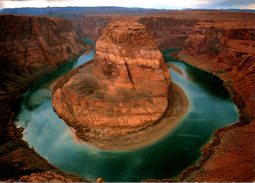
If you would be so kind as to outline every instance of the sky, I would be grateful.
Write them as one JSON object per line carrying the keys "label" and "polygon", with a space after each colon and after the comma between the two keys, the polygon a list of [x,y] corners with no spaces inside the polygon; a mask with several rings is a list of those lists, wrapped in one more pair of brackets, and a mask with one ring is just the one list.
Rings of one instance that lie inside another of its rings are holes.
{"label": "sky", "polygon": [[0,8],[4,8],[27,7],[46,7],[50,6],[53,7],[76,6],[110,6],[133,7],[152,8],[163,9],[173,9],[196,8],[202,8],[217,9],[222,8],[245,9],[255,9],[255,0],[0,0]]}

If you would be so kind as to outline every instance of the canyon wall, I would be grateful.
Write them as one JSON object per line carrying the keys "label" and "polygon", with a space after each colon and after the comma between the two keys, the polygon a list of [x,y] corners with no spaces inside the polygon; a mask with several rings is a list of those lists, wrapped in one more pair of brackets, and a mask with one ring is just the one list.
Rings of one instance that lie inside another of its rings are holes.
{"label": "canyon wall", "polygon": [[76,57],[80,53],[86,49],[86,45],[79,40],[72,28],[72,26],[68,21],[60,19],[51,19],[47,17],[11,16],[13,15],[0,15],[0,29],[1,33],[0,38],[0,54],[1,76],[0,80],[1,86],[1,94],[17,96],[22,88],[26,87],[31,82],[44,74],[57,68],[62,64],[71,59]]}
{"label": "canyon wall", "polygon": [[197,23],[201,21],[210,22],[217,22],[224,21],[226,18],[230,21],[243,21],[246,17],[248,20],[252,13],[226,12],[222,11],[190,10],[185,11],[164,11],[143,15],[119,15],[115,14],[99,15],[90,15],[82,16],[70,19],[77,33],[81,36],[88,37],[96,41],[102,33],[102,30],[106,24],[114,20],[121,19],[134,19],[139,22],[145,25],[147,29],[155,39],[159,48],[161,49],[172,48],[182,48],[184,43],[188,36],[192,31],[194,27]]}
{"label": "canyon wall", "polygon": [[81,36],[88,37],[93,40],[97,40],[102,33],[104,26],[108,23],[115,20],[122,19],[133,19],[141,23],[146,26],[147,30],[149,31],[156,41],[159,48],[163,49],[171,47],[175,48],[178,47],[182,47],[182,46],[188,35],[197,21],[196,19],[186,19],[186,17],[180,19],[175,17],[171,17],[159,14],[159,15],[138,16],[132,15],[127,16],[119,15],[89,15],[70,19],[77,33]]}
{"label": "canyon wall", "polygon": [[178,56],[185,61],[203,69],[216,75],[222,79],[225,83],[225,85],[229,91],[233,93],[234,100],[242,111],[242,113],[247,119],[249,121],[255,117],[255,109],[254,111],[255,103],[254,95],[255,87],[255,29],[254,20],[249,19],[244,22],[230,22],[212,23],[202,22],[198,24],[185,42],[184,50]]}
{"label": "canyon wall", "polygon": [[[88,48],[85,44],[79,41],[69,22],[61,19],[55,19],[44,17],[15,16],[9,15],[1,15],[0,18],[0,81],[0,106],[1,110],[0,133],[0,180],[17,181],[22,175],[28,175],[32,173],[47,172],[41,174],[41,180],[39,175],[37,181],[62,180],[69,180],[82,181],[83,179],[70,176],[59,171],[45,160],[37,155],[35,151],[29,148],[27,144],[22,139],[22,130],[16,128],[13,120],[18,109],[19,100],[22,93],[26,88],[43,75],[58,68],[59,66],[76,57]],[[23,177],[21,181],[30,181],[29,177]]]}
{"label": "canyon wall", "polygon": [[180,59],[192,65],[214,74],[223,80],[225,86],[231,95],[233,100],[237,105],[241,115],[240,122],[234,125],[220,129],[216,132],[211,142],[202,149],[202,157],[196,165],[188,169],[181,175],[181,179],[187,181],[253,181],[255,178],[254,170],[255,160],[255,148],[254,144],[255,136],[255,50],[255,15],[249,13],[249,16],[240,16],[238,20],[228,20],[228,17],[225,17],[225,21],[220,21],[202,22],[198,23],[189,36],[184,45],[184,49],[179,55]]}
{"label": "canyon wall", "polygon": [[110,22],[119,18],[124,17],[121,15],[85,15],[87,16],[83,16],[75,18],[71,18],[70,21],[71,21],[74,28],[78,35],[82,37],[87,37],[95,41],[98,39],[102,32],[102,29]]}
{"label": "canyon wall", "polygon": [[182,47],[184,42],[187,38],[193,27],[196,24],[197,20],[195,19],[179,19],[174,17],[154,16],[150,16],[152,17],[146,16],[148,17],[143,17],[139,18],[139,22],[140,22],[146,26],[156,40],[157,44],[160,49],[173,48],[180,48]]}

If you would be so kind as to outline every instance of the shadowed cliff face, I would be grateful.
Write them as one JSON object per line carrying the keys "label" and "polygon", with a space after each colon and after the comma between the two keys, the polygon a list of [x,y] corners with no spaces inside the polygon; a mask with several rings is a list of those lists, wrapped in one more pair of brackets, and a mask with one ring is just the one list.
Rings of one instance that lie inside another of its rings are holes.
{"label": "shadowed cliff face", "polygon": [[112,21],[120,19],[127,18],[135,19],[141,23],[146,26],[147,30],[152,34],[157,44],[160,49],[163,49],[171,47],[175,48],[178,47],[182,47],[184,42],[191,31],[193,27],[197,21],[196,19],[180,19],[173,17],[169,17],[168,15],[164,16],[160,16],[160,13],[159,16],[146,16],[142,17],[138,16],[134,16],[112,15],[89,15],[77,18],[70,19],[76,31],[79,35],[89,37],[94,40],[97,40],[102,33],[102,31],[106,24]]}
{"label": "shadowed cliff face", "polygon": [[154,41],[143,25],[135,21],[125,20],[123,21],[116,21],[107,25],[104,30],[102,35],[98,40],[96,44],[96,52],[94,62],[84,66],[80,69],[60,79],[54,89],[53,100],[53,106],[59,116],[65,120],[69,125],[75,128],[76,135],[81,139],[95,144],[104,148],[109,148],[104,143],[113,141],[118,141],[121,137],[144,128],[161,118],[168,106],[169,87],[171,83],[169,73],[165,64],[163,58]]}
{"label": "shadowed cliff face", "polygon": [[102,31],[106,24],[112,21],[125,18],[128,19],[135,19],[139,22],[146,26],[147,29],[155,39],[157,44],[160,49],[163,49],[171,47],[175,48],[178,47],[182,47],[183,43],[186,39],[188,35],[197,21],[194,19],[177,19],[172,17],[164,16],[143,16],[145,17],[138,16],[134,16],[112,15],[90,15],[71,19],[72,24],[73,24],[76,31],[79,35],[89,37],[94,40],[97,40],[102,33]]}
{"label": "shadowed cliff face", "polygon": [[157,16],[153,17],[142,17],[138,20],[143,24],[144,24],[151,33],[156,40],[158,47],[162,49],[171,48],[180,48],[182,47],[184,42],[187,38],[193,27],[196,24],[197,20],[195,19],[180,19],[172,17]]}
{"label": "shadowed cliff face", "polygon": [[108,23],[112,21],[120,18],[124,16],[122,15],[85,15],[87,16],[83,16],[76,18],[71,18],[70,20],[72,23],[74,28],[78,35],[82,36],[83,37],[88,37],[93,40],[95,41],[98,39],[102,32],[102,30]]}
{"label": "shadowed cliff face", "polygon": [[[218,130],[215,135],[211,143],[207,145],[203,148],[203,156],[198,167],[194,167],[190,169],[182,174],[185,180],[194,181],[250,181],[254,180],[254,162],[255,118],[255,65],[255,18],[251,13],[250,16],[245,17],[241,20],[220,22],[201,22],[197,24],[193,31],[185,42],[184,50],[178,56],[186,62],[214,74],[223,80],[225,85],[239,109],[241,114],[240,122],[235,125]],[[186,173],[190,171],[192,173]]]}
{"label": "shadowed cliff face", "polygon": [[0,54],[1,76],[0,80],[1,86],[1,93],[12,95],[17,95],[21,92],[19,90],[26,87],[31,82],[44,74],[53,70],[70,59],[74,58],[81,52],[86,49],[86,45],[79,41],[69,22],[61,19],[50,19],[46,17],[13,16],[11,15],[0,15],[0,29],[1,33],[0,38]]}
{"label": "shadowed cliff face", "polygon": [[[76,32],[80,35],[89,37],[94,40],[96,40],[102,35],[102,31],[106,24],[112,21],[125,18],[128,19],[135,19],[139,22],[146,26],[147,29],[155,39],[157,44],[160,49],[175,48],[182,48],[185,41],[191,33],[195,25],[200,22],[221,22],[226,20],[241,22],[245,19],[249,19],[253,17],[252,13],[230,12],[218,11],[194,10],[186,11],[166,11],[152,14],[148,15],[109,15],[88,15],[70,19],[75,28]],[[236,35],[233,31],[236,37],[240,35]]]}
{"label": "shadowed cliff face", "polygon": [[23,91],[32,83],[43,75],[56,69],[62,64],[73,58],[77,57],[79,53],[88,49],[86,45],[79,41],[69,22],[61,19],[52,19],[44,17],[14,16],[10,15],[1,15],[0,18],[0,94],[0,108],[1,113],[0,130],[0,180],[8,180],[12,181],[17,180],[24,175],[28,175],[32,173],[45,172],[38,175],[37,179],[27,176],[21,179],[23,181],[47,181],[51,180],[72,181],[84,181],[82,179],[71,176],[59,171],[54,167],[48,164],[48,162],[37,155],[34,150],[30,149],[22,139],[22,129],[17,129],[13,121],[18,108],[19,99]]}

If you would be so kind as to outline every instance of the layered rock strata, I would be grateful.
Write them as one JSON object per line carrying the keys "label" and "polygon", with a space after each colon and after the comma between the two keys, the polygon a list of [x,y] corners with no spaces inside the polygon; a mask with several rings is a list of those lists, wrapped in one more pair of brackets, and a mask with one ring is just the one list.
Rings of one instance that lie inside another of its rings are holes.
{"label": "layered rock strata", "polygon": [[178,47],[182,47],[184,42],[193,28],[197,21],[196,19],[179,19],[175,17],[169,17],[168,15],[164,16],[158,15],[143,16],[125,15],[127,16],[119,15],[88,15],[80,17],[70,19],[77,33],[81,36],[88,37],[91,39],[96,41],[102,34],[102,31],[106,24],[110,23],[112,21],[120,19],[133,19],[141,23],[146,26],[147,30],[152,34],[159,48],[163,49],[171,47],[175,48]]}
{"label": "layered rock strata", "polygon": [[[61,19],[53,19],[45,17],[13,16],[11,15],[0,15],[0,74],[0,109],[1,113],[0,130],[0,180],[5,181],[17,181],[21,176],[28,175],[28,176],[21,181],[30,180],[28,174],[50,171],[52,176],[45,176],[42,180],[46,181],[57,180],[61,181],[65,180],[70,181],[84,181],[83,179],[72,176],[59,171],[45,160],[37,155],[35,151],[29,148],[27,144],[22,139],[22,130],[15,127],[14,120],[15,114],[18,110],[18,105],[20,97],[23,91],[36,80],[44,74],[56,69],[62,64],[78,56],[78,54],[88,49],[88,47],[79,41],[69,22]],[[38,174],[38,180],[41,178]]]}
{"label": "layered rock strata", "polygon": [[114,14],[100,15],[90,15],[82,16],[70,19],[76,31],[79,35],[88,37],[94,40],[96,40],[102,35],[102,31],[105,25],[113,20],[126,18],[129,19],[135,19],[139,22],[146,26],[147,30],[152,34],[157,44],[160,49],[175,48],[182,48],[185,41],[192,32],[192,30],[197,23],[205,21],[208,22],[221,22],[227,20],[231,21],[242,22],[244,18],[248,20],[254,17],[253,13],[239,12],[213,11],[214,10],[186,10],[184,11],[163,11],[150,14],[142,15],[118,15]]}
{"label": "layered rock strata", "polygon": [[184,49],[179,55],[180,58],[188,63],[214,74],[223,80],[226,87],[231,95],[233,100],[237,105],[241,115],[240,122],[232,126],[221,129],[216,132],[214,137],[211,142],[202,149],[203,155],[201,160],[194,166],[186,170],[181,176],[182,180],[195,181],[253,181],[255,177],[254,170],[255,160],[255,148],[254,144],[255,136],[255,76],[255,17],[250,16],[242,21],[208,22],[202,22],[197,25],[186,41]]}
{"label": "layered rock strata", "polygon": [[87,49],[86,45],[79,40],[72,28],[72,26],[68,21],[60,19],[54,19],[46,17],[12,16],[14,15],[0,15],[0,27],[1,31],[0,40],[0,54],[1,76],[0,80],[1,86],[1,94],[6,94],[17,95],[20,93],[20,89],[26,87],[25,83],[29,83],[44,74],[57,68],[62,64],[71,59],[77,57],[78,54]]}
{"label": "layered rock strata", "polygon": [[71,21],[74,28],[79,36],[83,37],[87,37],[95,41],[101,36],[103,28],[109,23],[112,21],[122,18],[124,17],[121,15],[86,15],[84,16],[83,16],[75,18],[71,18],[70,21]]}
{"label": "layered rock strata", "polygon": [[103,34],[98,40],[96,44],[96,52],[94,62],[86,65],[76,70],[59,80],[54,88],[53,101],[53,106],[57,114],[66,121],[69,125],[75,129],[75,133],[79,139],[92,143],[99,147],[108,149],[111,148],[121,148],[126,145],[121,144],[111,147],[106,144],[112,144],[121,139],[125,143],[131,143],[122,139],[122,137],[142,130],[161,120],[168,108],[171,84],[169,72],[164,62],[163,57],[157,47],[155,42],[143,25],[135,21],[128,20],[124,21],[115,21],[107,25],[103,32]]}

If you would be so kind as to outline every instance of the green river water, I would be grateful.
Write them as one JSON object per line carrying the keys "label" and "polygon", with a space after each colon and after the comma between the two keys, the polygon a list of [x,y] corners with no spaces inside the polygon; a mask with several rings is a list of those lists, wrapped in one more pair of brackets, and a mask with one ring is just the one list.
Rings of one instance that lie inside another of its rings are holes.
{"label": "green river water", "polygon": [[17,126],[24,127],[23,138],[39,154],[51,163],[66,172],[72,173],[88,179],[94,180],[98,177],[102,177],[106,181],[139,181],[147,179],[157,179],[168,178],[176,175],[193,163],[200,157],[200,149],[209,139],[215,130],[221,127],[231,124],[238,120],[239,114],[235,105],[229,98],[221,80],[210,74],[202,71],[186,64],[166,56],[171,49],[163,51],[166,60],[172,62],[185,74],[181,75],[170,69],[172,80],[184,90],[189,100],[189,109],[186,115],[182,119],[177,127],[166,136],[157,142],[148,146],[130,151],[106,151],[100,150],[90,145],[80,144],[74,140],[69,127],[54,112],[51,105],[52,95],[49,89],[50,84],[57,78],[66,73],[70,70],[94,58],[94,52],[82,55],[76,60],[63,66],[56,71],[46,76],[38,81],[25,92],[21,105],[21,109],[17,116]]}

